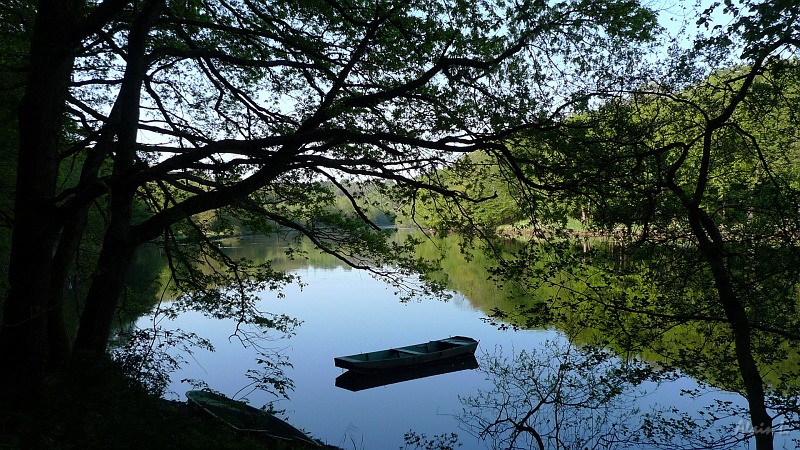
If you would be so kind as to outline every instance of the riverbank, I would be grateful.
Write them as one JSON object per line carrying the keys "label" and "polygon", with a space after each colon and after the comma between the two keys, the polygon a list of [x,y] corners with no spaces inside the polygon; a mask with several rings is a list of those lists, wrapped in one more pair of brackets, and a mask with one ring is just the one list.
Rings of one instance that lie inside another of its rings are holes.
{"label": "riverbank", "polygon": [[281,441],[260,439],[239,435],[221,424],[192,412],[185,402],[167,401],[145,392],[133,384],[108,364],[108,367],[75,370],[67,369],[60,371],[58,378],[49,379],[41,401],[22,411],[0,403],[0,449],[54,449],[120,450],[150,448],[169,450],[219,449],[264,450],[305,449]]}

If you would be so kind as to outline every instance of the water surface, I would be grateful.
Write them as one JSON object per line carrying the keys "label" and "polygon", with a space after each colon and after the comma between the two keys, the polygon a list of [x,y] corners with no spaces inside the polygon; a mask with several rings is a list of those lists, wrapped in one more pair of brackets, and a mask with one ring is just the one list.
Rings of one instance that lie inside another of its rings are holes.
{"label": "water surface", "polygon": [[[212,340],[217,352],[198,351],[188,358],[189,363],[172,377],[170,397],[181,399],[190,386],[181,379],[201,379],[212,389],[234,397],[245,395],[252,405],[259,406],[271,402],[291,423],[323,441],[349,449],[404,449],[404,434],[411,432],[428,436],[457,433],[464,450],[493,448],[491,443],[480,440],[463,427],[457,416],[465,410],[462,399],[492,389],[492,382],[482,370],[466,370],[354,392],[334,386],[335,379],[345,371],[333,365],[333,357],[418,343],[455,335],[470,336],[480,341],[477,354],[482,362],[490,355],[510,357],[521,351],[541,350],[547,341],[568,347],[565,337],[556,330],[503,331],[481,320],[486,314],[472,305],[466,297],[456,292],[451,300],[422,299],[405,303],[400,301],[393,288],[363,273],[328,262],[295,267],[292,271],[302,277],[305,286],[290,285],[284,291],[285,297],[280,298],[273,292],[261,293],[260,309],[288,315],[303,321],[293,338],[276,340],[268,344],[290,358],[292,366],[286,372],[296,385],[288,400],[278,399],[262,391],[251,392],[245,372],[255,367],[256,353],[232,337],[234,322],[210,319],[196,313],[185,313],[172,323],[162,325],[194,332]],[[665,385],[645,384],[637,388],[635,405],[644,411],[656,405],[678,408],[696,416],[703,404],[680,395],[683,390],[699,389],[697,383],[686,377]],[[731,401],[735,406],[744,404],[739,396],[708,388],[707,404],[716,400]],[[256,239],[231,252],[257,252],[266,242]],[[621,411],[620,420],[630,420],[630,411]],[[147,326],[149,318],[142,318],[139,325]],[[274,249],[265,249],[263,253],[275,255]]]}

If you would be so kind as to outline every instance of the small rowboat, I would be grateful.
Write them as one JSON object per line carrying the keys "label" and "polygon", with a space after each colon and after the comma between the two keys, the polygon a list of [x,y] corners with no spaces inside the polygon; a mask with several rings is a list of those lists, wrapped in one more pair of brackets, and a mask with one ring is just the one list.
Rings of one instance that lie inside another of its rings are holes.
{"label": "small rowboat", "polygon": [[476,340],[468,337],[460,336],[454,336],[449,338],[431,341],[420,344],[334,358],[335,366],[346,369],[363,372],[370,372],[388,370],[436,362],[455,357],[468,354],[474,354],[478,344]]}
{"label": "small rowboat", "polygon": [[186,392],[188,403],[198,408],[207,414],[221,421],[236,431],[247,435],[267,437],[280,440],[297,442],[309,447],[319,447],[320,445],[312,440],[303,432],[271,414],[243,403],[209,391],[194,390]]}
{"label": "small rowboat", "polygon": [[480,366],[472,353],[425,364],[390,370],[363,372],[349,370],[338,376],[335,380],[335,386],[354,392],[424,378],[442,375],[465,370],[476,369]]}

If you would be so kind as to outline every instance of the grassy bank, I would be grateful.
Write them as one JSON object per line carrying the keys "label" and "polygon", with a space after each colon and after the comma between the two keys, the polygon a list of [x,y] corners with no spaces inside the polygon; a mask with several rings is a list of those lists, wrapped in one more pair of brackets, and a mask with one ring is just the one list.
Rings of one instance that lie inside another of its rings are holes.
{"label": "grassy bank", "polygon": [[112,363],[102,363],[87,370],[85,364],[61,370],[58,377],[49,379],[42,399],[25,410],[13,409],[7,404],[0,404],[0,449],[138,449],[147,448],[170,449],[263,449],[278,450],[299,448],[281,441],[265,440],[239,435],[210,418],[206,418],[190,410],[185,403],[165,401],[142,390],[121,375]]}

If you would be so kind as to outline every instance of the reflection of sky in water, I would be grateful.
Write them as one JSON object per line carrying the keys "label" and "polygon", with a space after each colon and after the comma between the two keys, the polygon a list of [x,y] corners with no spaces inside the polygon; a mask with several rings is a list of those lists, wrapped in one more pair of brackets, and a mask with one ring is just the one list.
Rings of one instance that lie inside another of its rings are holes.
{"label": "reflection of sky in water", "polygon": [[[453,415],[463,411],[459,397],[475,395],[478,389],[489,390],[491,386],[483,373],[477,370],[462,371],[355,392],[334,387],[334,379],[344,371],[334,366],[333,357],[417,343],[454,335],[470,336],[481,341],[476,356],[502,347],[504,354],[525,349],[539,348],[544,340],[563,339],[555,331],[500,331],[480,320],[484,313],[473,309],[462,296],[447,302],[430,300],[400,303],[391,288],[361,272],[352,270],[307,268],[298,271],[307,285],[301,290],[293,285],[285,290],[286,297],[278,300],[273,293],[266,292],[260,309],[296,317],[303,321],[296,336],[267,344],[283,349],[293,365],[287,372],[296,385],[290,399],[277,402],[276,409],[283,409],[292,424],[327,442],[349,449],[394,449],[403,447],[403,434],[411,430],[429,437],[454,432],[458,434],[464,450],[487,448],[460,428]],[[190,313],[179,317],[175,326],[211,339],[216,348],[215,354],[197,350],[183,370],[173,375],[172,389],[180,399],[189,386],[179,382],[185,378],[202,379],[212,388],[230,396],[249,383],[244,374],[254,363],[253,353],[234,340],[231,345],[226,342],[234,327]],[[684,378],[679,383],[663,386],[640,400],[642,410],[648,410],[650,404],[668,402],[685,410],[695,410],[714,400],[706,396],[701,403],[678,395],[679,389],[693,389],[697,384]],[[256,391],[248,396],[252,404],[258,407],[274,399]],[[726,399],[741,403],[742,398],[726,394]]]}

